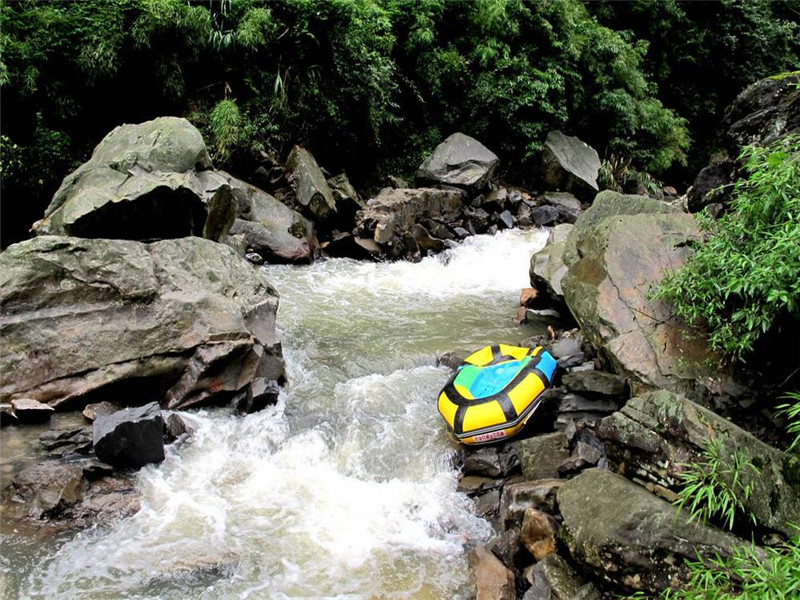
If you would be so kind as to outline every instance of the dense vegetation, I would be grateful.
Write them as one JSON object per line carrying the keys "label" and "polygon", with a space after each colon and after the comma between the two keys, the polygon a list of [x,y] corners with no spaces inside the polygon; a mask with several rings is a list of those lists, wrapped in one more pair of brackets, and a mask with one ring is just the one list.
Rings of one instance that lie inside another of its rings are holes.
{"label": "dense vegetation", "polygon": [[3,116],[2,145],[3,245],[25,236],[25,229],[40,215],[59,182],[114,125],[170,114],[185,115],[202,128],[219,164],[246,178],[261,161],[282,160],[293,143],[305,143],[329,169],[345,169],[361,183],[384,172],[409,173],[432,146],[456,129],[479,138],[502,157],[508,174],[523,184],[547,131],[555,126],[582,137],[611,159],[657,174],[685,164],[687,150],[709,147],[709,132],[724,105],[743,84],[798,63],[798,14],[793,3],[725,2],[702,7],[669,1],[586,6],[577,1],[473,0],[208,0],[85,0],[81,2],[27,1],[0,4],[0,80]]}
{"label": "dense vegetation", "polygon": [[[800,197],[800,137],[790,136],[767,148],[747,147],[740,158],[746,162],[745,169],[750,175],[736,182],[732,194],[731,211],[718,220],[704,219],[711,238],[697,250],[682,270],[667,275],[657,295],[673,300],[677,314],[691,323],[703,325],[709,330],[711,344],[726,354],[737,358],[751,354],[768,334],[779,334],[781,328],[800,321]],[[796,339],[792,330],[792,343],[796,351]]]}

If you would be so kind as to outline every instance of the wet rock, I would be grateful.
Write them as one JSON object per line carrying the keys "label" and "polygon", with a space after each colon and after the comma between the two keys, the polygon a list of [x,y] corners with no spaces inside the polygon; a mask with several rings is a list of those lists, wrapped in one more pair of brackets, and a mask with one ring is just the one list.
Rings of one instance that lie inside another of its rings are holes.
{"label": "wet rock", "polygon": [[621,476],[604,470],[590,469],[563,484],[558,491],[558,503],[563,518],[562,535],[574,560],[603,580],[632,591],[640,590],[655,594],[666,588],[679,589],[686,587],[690,576],[685,560],[696,560],[698,555],[709,558],[718,553],[723,559],[744,542],[732,535],[713,528],[689,521],[686,513],[678,513],[675,507]]}
{"label": "wet rock", "polygon": [[295,145],[292,150],[287,160],[287,167],[291,173],[290,180],[296,195],[297,202],[308,214],[312,218],[318,221],[323,221],[336,213],[336,205],[333,194],[322,171],[311,153],[299,146]]}
{"label": "wet rock", "polygon": [[141,507],[141,494],[132,480],[122,477],[102,477],[92,482],[82,502],[68,511],[66,515],[76,526],[90,526],[98,522],[129,517],[137,513]]}
{"label": "wet rock", "polygon": [[[562,281],[564,297],[582,332],[616,373],[628,379],[634,391],[663,388],[702,394],[702,385],[699,381],[708,371],[705,362],[711,355],[704,337],[696,334],[689,336],[687,326],[675,317],[669,303],[651,298],[649,291],[661,281],[667,269],[675,269],[682,265],[691,251],[687,244],[700,239],[701,233],[694,217],[684,213],[664,214],[664,202],[643,199],[638,202],[655,212],[647,214],[614,214],[621,198],[600,193],[592,207],[584,213],[568,236],[567,246],[573,233],[579,260],[570,264],[565,250],[564,259],[570,266]],[[600,214],[614,215],[597,219]]]}
{"label": "wet rock", "polygon": [[475,574],[477,590],[476,595],[476,600],[515,600],[516,596],[515,579],[513,573],[496,557],[486,548],[478,547],[469,554],[469,562]]}
{"label": "wet rock", "polygon": [[521,562],[527,559],[520,541],[520,535],[518,530],[507,530],[502,532],[490,541],[486,548],[506,566],[511,570],[515,570],[524,563]]}
{"label": "wet rock", "polygon": [[244,396],[236,405],[238,411],[248,414],[262,410],[268,406],[273,405],[277,402],[280,389],[276,381],[263,378],[256,378],[247,389]]}
{"label": "wet rock", "polygon": [[571,338],[563,337],[556,340],[549,345],[547,349],[553,356],[559,360],[579,356],[585,360],[585,356],[582,349],[582,340],[578,338]]}
{"label": "wet rock", "polygon": [[571,225],[558,225],[552,232],[547,245],[539,251],[532,255],[529,272],[531,285],[557,305],[561,305],[563,301],[563,292],[561,284],[563,278],[567,271],[567,267],[563,260],[563,255],[566,235],[572,227]]}
{"label": "wet rock", "polygon": [[463,212],[465,216],[469,221],[476,233],[482,233],[487,231],[490,223],[490,214],[485,209],[481,208],[472,209],[468,208]]}
{"label": "wet rock", "polygon": [[593,584],[587,582],[560,556],[556,554],[549,554],[542,560],[526,571],[526,578],[532,585],[525,593],[522,600],[600,600],[600,594]]}
{"label": "wet rock", "polygon": [[150,463],[158,463],[165,459],[163,435],[164,431],[164,421],[157,403],[151,403],[142,407],[125,409],[108,416],[98,418],[93,425],[93,436],[95,452],[99,460],[117,467],[140,467]]}
{"label": "wet rock", "polygon": [[709,204],[717,202],[725,203],[729,196],[729,190],[719,189],[730,184],[735,168],[734,162],[728,158],[708,165],[699,172],[687,193],[688,208],[690,212],[695,213],[699,212]]}
{"label": "wet rock", "polygon": [[535,226],[540,227],[544,227],[558,224],[560,220],[560,213],[556,208],[548,205],[542,205],[531,209],[531,218]]}
{"label": "wet rock", "polygon": [[562,376],[562,384],[570,391],[598,396],[623,397],[626,392],[626,384],[625,379],[615,374],[598,371],[584,371],[569,373]]}
{"label": "wet rock", "polygon": [[508,229],[513,228],[515,224],[515,220],[510,211],[506,210],[499,214],[498,218],[499,222],[503,224],[504,227]]}
{"label": "wet rock", "polygon": [[136,404],[143,398],[154,398],[171,408],[229,401],[230,395],[245,390],[257,376],[283,381],[283,355],[275,328],[278,297],[262,272],[248,265],[227,246],[194,237],[145,244],[133,241],[42,236],[8,247],[0,256],[0,299],[6,319],[0,321],[0,399],[35,398],[57,408],[80,405],[101,395],[122,403]]}
{"label": "wet rock", "polygon": [[548,514],[533,508],[527,508],[524,514],[520,536],[520,541],[536,560],[540,561],[547,556],[556,552],[556,542],[558,538],[559,526],[555,519]]}
{"label": "wet rock", "polygon": [[546,192],[542,198],[545,203],[555,208],[559,215],[559,219],[562,223],[571,224],[575,222],[582,212],[581,202],[573,195],[566,192]]}
{"label": "wet rock", "polygon": [[519,457],[523,474],[527,480],[545,479],[558,477],[558,466],[568,458],[570,454],[565,434],[561,431],[548,434],[540,435],[512,442],[512,446]]}
{"label": "wet rock", "polygon": [[454,133],[435,148],[431,156],[427,157],[417,171],[416,176],[418,181],[450,185],[479,190],[484,188],[488,184],[499,161],[498,157],[482,144],[473,138],[461,133]]}
{"label": "wet rock", "polygon": [[60,429],[55,429],[47,431],[41,434],[39,438],[40,443],[47,453],[52,456],[61,457],[74,453],[87,454],[92,451],[93,447],[92,429],[88,426],[84,427]]}
{"label": "wet rock", "polygon": [[21,423],[41,423],[49,420],[54,412],[53,408],[37,400],[29,398],[18,398],[12,400],[11,404],[13,412],[17,419]]}
{"label": "wet rock", "polygon": [[485,446],[474,449],[469,449],[464,463],[463,470],[464,474],[494,477],[503,477],[509,475],[513,470],[519,466],[517,455],[505,450],[500,450],[495,446]]}
{"label": "wet rock", "polygon": [[372,237],[375,243],[388,251],[391,244],[397,244],[397,239],[409,234],[418,222],[428,219],[441,219],[447,222],[454,220],[461,212],[466,195],[463,191],[454,188],[442,189],[423,188],[419,189],[397,189],[382,193],[368,203],[367,208],[359,212],[355,221],[360,237]]}
{"label": "wet rock", "polygon": [[19,422],[13,410],[13,406],[9,403],[2,403],[0,406],[0,426],[4,427],[8,425],[16,424]]}
{"label": "wet rock", "polygon": [[170,412],[164,417],[165,429],[165,435],[167,442],[171,443],[184,435],[190,435],[194,432],[194,428],[188,424],[184,418],[177,412]]}
{"label": "wet rock", "polygon": [[606,415],[618,410],[623,401],[614,397],[600,397],[590,398],[574,393],[564,393],[559,396],[556,410],[560,413],[591,412]]}
{"label": "wet rock", "polygon": [[115,470],[113,466],[107,464],[95,459],[90,459],[80,464],[84,477],[89,481],[94,481],[113,474]]}
{"label": "wet rock", "polygon": [[419,224],[415,224],[412,229],[411,234],[418,247],[424,251],[441,252],[444,248],[444,244],[443,240],[435,238],[431,235],[425,227]]}
{"label": "wet rock", "polygon": [[458,491],[465,493],[472,496],[490,491],[502,487],[504,480],[494,478],[470,475],[462,477],[458,485]]}
{"label": "wet rock", "polygon": [[601,162],[596,151],[578,138],[565,135],[559,131],[551,131],[545,141],[541,164],[542,179],[549,188],[571,192],[585,201],[591,201],[598,190],[597,178]]}
{"label": "wet rock", "polygon": [[561,477],[567,478],[585,469],[596,466],[605,455],[603,451],[583,441],[579,441],[576,445],[575,449],[567,460],[562,463],[558,468],[558,472]]}
{"label": "wet rock", "polygon": [[257,264],[259,259],[271,263],[308,263],[312,261],[319,248],[314,226],[310,220],[264,191],[224,172],[220,172],[231,187],[236,207],[236,218],[229,230],[230,235],[243,235],[250,253],[259,256],[247,259]]}
{"label": "wet rock", "polygon": [[500,517],[500,524],[503,529],[520,528],[526,509],[533,508],[552,514],[556,514],[556,495],[560,486],[566,482],[562,479],[543,479],[532,481],[528,481],[505,485],[501,496]]}
{"label": "wet rock", "polygon": [[34,225],[33,230],[38,235],[64,235],[93,238],[146,240],[198,236],[220,241],[226,233],[235,214],[230,191],[224,179],[214,171],[200,132],[184,118],[162,117],[144,123],[121,125],[108,134],[95,149],[90,160],[65,178],[45,212],[45,218]]}
{"label": "wet rock", "polygon": [[259,253],[255,252],[247,252],[244,258],[251,263],[255,265],[261,265],[264,263],[264,259]]}
{"label": "wet rock", "polygon": [[[758,525],[792,535],[794,531],[790,523],[800,523],[800,484],[785,470],[790,461],[786,454],[766,444],[722,417],[681,396],[665,391],[658,391],[641,397],[633,398],[617,413],[605,418],[598,429],[598,434],[613,459],[618,462],[624,458],[627,470],[641,479],[677,491],[681,474],[689,463],[696,462],[702,463],[702,453],[712,436],[720,445],[717,459],[726,484],[732,485],[731,477],[734,471],[738,472],[741,486],[750,486],[752,491],[749,497],[739,496],[746,512],[753,515]],[[758,472],[745,468],[735,469],[737,453],[757,467]]]}
{"label": "wet rock", "polygon": [[500,490],[494,489],[480,495],[475,499],[475,514],[480,517],[490,520],[496,519],[499,515],[500,503]]}
{"label": "wet rock", "polygon": [[12,480],[7,491],[11,502],[22,505],[25,514],[31,519],[39,519],[52,516],[81,501],[85,489],[82,470],[76,466],[53,461],[48,461],[27,467]]}
{"label": "wet rock", "polygon": [[90,421],[94,421],[97,417],[109,415],[123,408],[117,404],[107,401],[96,403],[92,403],[87,405],[82,412],[83,416]]}

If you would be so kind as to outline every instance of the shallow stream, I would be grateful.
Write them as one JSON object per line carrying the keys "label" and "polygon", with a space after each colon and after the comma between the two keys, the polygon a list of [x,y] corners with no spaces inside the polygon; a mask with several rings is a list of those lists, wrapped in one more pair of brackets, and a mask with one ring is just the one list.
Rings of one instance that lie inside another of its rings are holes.
{"label": "shallow stream", "polygon": [[142,511],[127,520],[34,545],[20,532],[4,532],[2,558],[7,597],[46,598],[245,598],[438,599],[467,598],[475,595],[464,549],[487,541],[493,533],[488,523],[474,515],[472,501],[457,491],[457,445],[448,438],[434,400],[450,371],[435,364],[437,354],[453,350],[469,350],[500,341],[517,343],[538,332],[513,322],[520,290],[527,285],[530,254],[544,245],[547,232],[512,230],[492,236],[474,236],[455,249],[417,263],[366,263],[340,259],[322,261],[308,267],[270,266],[264,269],[282,297],[278,317],[290,381],[276,406],[246,417],[233,416],[227,408],[192,411],[187,419],[197,429],[192,438],[169,447],[166,462],[140,470],[137,478],[144,495]]}

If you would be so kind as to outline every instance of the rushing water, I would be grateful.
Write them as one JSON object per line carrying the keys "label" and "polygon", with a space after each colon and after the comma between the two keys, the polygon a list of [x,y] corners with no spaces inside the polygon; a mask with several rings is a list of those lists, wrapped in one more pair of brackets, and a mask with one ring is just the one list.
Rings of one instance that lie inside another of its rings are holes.
{"label": "rushing water", "polygon": [[474,515],[472,501],[457,491],[456,444],[448,438],[434,400],[449,371],[436,365],[435,354],[456,349],[470,350],[496,341],[518,342],[533,333],[512,321],[520,289],[527,285],[529,256],[544,244],[544,231],[506,231],[497,235],[472,237],[458,248],[416,263],[375,264],[336,259],[305,267],[271,266],[264,269],[282,297],[278,318],[290,380],[276,407],[241,418],[222,408],[196,411],[189,418],[197,432],[190,438],[169,448],[166,462],[142,469],[137,477],[144,496],[142,510],[133,517],[47,544],[25,557],[3,555],[3,570],[14,573],[14,585],[5,589],[14,596],[38,598],[408,598],[451,599],[474,595],[464,549],[489,539],[491,526]]}

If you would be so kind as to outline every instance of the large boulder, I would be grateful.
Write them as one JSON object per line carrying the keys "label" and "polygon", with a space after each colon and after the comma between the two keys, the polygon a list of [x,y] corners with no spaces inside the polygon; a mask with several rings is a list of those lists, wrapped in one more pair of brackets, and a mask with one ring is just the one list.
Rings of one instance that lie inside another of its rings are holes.
{"label": "large boulder", "polygon": [[590,469],[561,485],[557,495],[560,509],[563,518],[562,535],[573,558],[599,578],[632,591],[640,590],[655,594],[666,588],[685,589],[691,576],[685,560],[697,560],[698,555],[711,558],[718,554],[723,558],[731,555],[735,548],[747,543],[737,537],[712,527],[689,521],[689,517],[672,505],[622,476],[600,469]]}
{"label": "large boulder", "polygon": [[788,75],[765,78],[754,83],[743,90],[726,110],[722,126],[727,127],[727,133],[732,149],[746,145],[758,145],[765,146],[792,132],[800,131],[800,75],[800,71]]}
{"label": "large boulder", "polygon": [[[788,455],[762,442],[749,433],[711,411],[681,396],[665,391],[659,391],[637,398],[633,398],[618,412],[605,418],[598,429],[598,433],[615,459],[626,463],[626,467],[653,484],[677,490],[681,482],[680,476],[690,463],[703,463],[703,452],[710,440],[716,440],[720,446],[717,455],[720,475],[728,486],[733,487],[732,474],[737,471],[740,488],[737,494],[747,512],[752,514],[759,526],[779,531],[789,536],[797,534],[793,524],[800,523],[800,480],[792,479],[789,469],[785,468],[789,461]],[[736,467],[737,461],[750,461],[758,470]],[[746,487],[752,488],[749,496],[741,492]]]}
{"label": "large boulder", "polygon": [[226,180],[214,171],[200,132],[185,119],[173,117],[163,117],[139,124],[127,124],[115,128],[98,144],[89,160],[64,179],[45,212],[44,218],[32,227],[37,235],[63,235],[97,238],[147,240],[173,238],[194,235],[220,241],[226,233],[234,217],[234,206]]}
{"label": "large boulder", "polygon": [[455,188],[439,189],[421,188],[419,189],[393,189],[385,191],[369,201],[367,207],[358,213],[356,222],[359,233],[364,237],[368,236],[387,253],[394,256],[404,250],[404,243],[412,245],[412,250],[418,251],[419,247],[412,233],[419,222],[428,219],[432,219],[450,222],[460,215],[467,195],[463,190]]}
{"label": "large boulder", "polygon": [[591,201],[599,189],[597,179],[601,163],[597,152],[587,144],[576,137],[566,135],[556,130],[549,133],[545,141],[541,162],[541,172],[544,183],[551,189],[557,189],[570,192],[584,201]]}
{"label": "large boulder", "polygon": [[[701,232],[693,216],[675,211],[660,201],[604,193],[599,195],[594,205],[580,217],[568,236],[564,254],[564,261],[571,266],[561,281],[565,300],[584,334],[611,368],[629,380],[634,391],[662,388],[688,393],[703,392],[697,382],[710,375],[703,363],[710,357],[705,338],[696,334],[689,338],[687,327],[675,317],[668,303],[650,298],[651,291],[662,279],[666,270],[679,268],[685,261],[690,251],[688,244],[701,238]],[[649,211],[643,214],[630,214],[636,208]]]}
{"label": "large boulder", "polygon": [[236,218],[230,230],[231,235],[243,234],[246,246],[261,255],[268,263],[307,263],[312,261],[319,246],[314,231],[314,224],[298,212],[287,206],[266,192],[221,171],[231,188],[236,205]]}
{"label": "large boulder", "polygon": [[530,263],[529,275],[531,284],[537,291],[540,297],[546,297],[556,304],[563,304],[563,292],[561,284],[564,276],[567,271],[567,266],[564,262],[563,257],[566,244],[566,239],[573,226],[572,224],[560,224],[552,230],[547,243],[543,248],[532,255]]}
{"label": "large boulder", "polygon": [[287,161],[287,167],[290,172],[290,180],[294,189],[297,203],[307,212],[308,216],[318,221],[324,221],[336,213],[336,202],[332,191],[326,180],[325,176],[312,154],[302,147],[295,145],[290,154]]}
{"label": "large boulder", "polygon": [[425,159],[416,174],[417,181],[435,184],[453,185],[464,188],[483,189],[489,181],[499,161],[498,157],[481,143],[473,138],[458,132],[451,135],[435,148],[432,154]]}
{"label": "large boulder", "polygon": [[284,365],[274,323],[279,297],[261,272],[239,258],[230,247],[199,238],[184,238],[147,244],[131,241],[42,236],[10,247],[0,255],[0,400],[9,401],[19,397],[33,398],[57,408],[107,399],[123,404],[139,404],[146,398],[159,399],[163,405],[174,408],[227,400],[232,395],[245,392],[256,379],[283,380]]}
{"label": "large boulder", "polygon": [[165,423],[157,403],[151,403],[141,407],[123,409],[110,415],[102,416],[93,422],[93,446],[98,459],[107,464],[119,467],[140,467],[150,463],[159,463],[165,459],[164,440]]}

